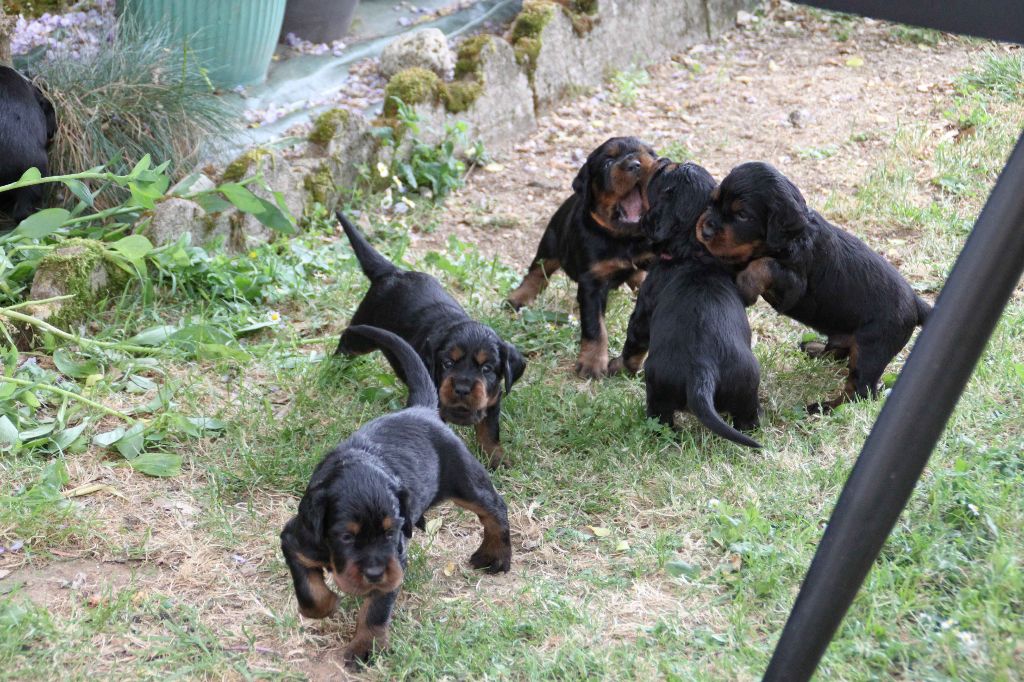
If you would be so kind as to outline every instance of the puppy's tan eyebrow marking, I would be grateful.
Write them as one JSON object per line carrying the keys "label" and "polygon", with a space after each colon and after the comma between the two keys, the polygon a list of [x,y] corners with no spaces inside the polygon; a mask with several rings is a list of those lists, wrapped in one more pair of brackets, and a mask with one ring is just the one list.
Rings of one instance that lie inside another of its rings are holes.
{"label": "puppy's tan eyebrow marking", "polygon": [[390,516],[386,516],[381,522],[381,528],[386,531],[391,529],[394,525],[394,519]]}
{"label": "puppy's tan eyebrow marking", "polygon": [[490,359],[490,355],[488,354],[486,350],[480,350],[473,356],[478,365],[482,365],[487,363]]}
{"label": "puppy's tan eyebrow marking", "polygon": [[456,346],[450,351],[449,355],[451,360],[456,361],[461,360],[466,354],[463,348]]}
{"label": "puppy's tan eyebrow marking", "polygon": [[734,213],[740,212],[744,207],[743,201],[738,199],[733,201],[729,209]]}
{"label": "puppy's tan eyebrow marking", "polygon": [[710,197],[712,201],[717,202],[720,197],[720,186],[716,186],[712,191]]}
{"label": "puppy's tan eyebrow marking", "polygon": [[346,530],[354,535],[358,535],[361,530],[361,524],[354,522],[350,522],[345,525]]}

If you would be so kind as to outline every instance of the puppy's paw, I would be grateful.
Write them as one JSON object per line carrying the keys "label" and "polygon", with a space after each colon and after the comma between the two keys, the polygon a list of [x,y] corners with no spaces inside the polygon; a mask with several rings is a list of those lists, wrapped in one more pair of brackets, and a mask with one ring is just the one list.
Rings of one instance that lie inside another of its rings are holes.
{"label": "puppy's paw", "polygon": [[609,362],[607,371],[609,376],[613,376],[619,374],[625,374],[629,376],[635,376],[638,372],[639,366],[634,362],[632,358],[626,358],[620,356],[613,359]]}
{"label": "puppy's paw", "polygon": [[827,345],[823,342],[815,340],[816,341],[804,341],[799,344],[800,350],[812,358],[819,358],[825,355]]}
{"label": "puppy's paw", "polygon": [[504,304],[513,311],[518,311],[530,302],[527,297],[521,294],[520,294],[518,290],[514,291],[505,299]]}
{"label": "puppy's paw", "polygon": [[607,361],[596,360],[591,358],[580,358],[575,365],[575,371],[578,376],[583,379],[593,379],[598,380],[604,378],[608,373],[609,368]]}
{"label": "puppy's paw", "polygon": [[508,463],[505,458],[505,453],[502,445],[498,445],[490,449],[489,453],[489,465],[490,469],[495,470],[503,466],[508,466]]}
{"label": "puppy's paw", "polygon": [[828,415],[832,413],[836,406],[832,403],[835,401],[822,401],[809,404],[806,407],[807,413],[811,415]]}
{"label": "puppy's paw", "polygon": [[313,606],[307,607],[300,604],[299,609],[300,614],[308,618],[317,619],[323,619],[333,614],[337,607],[338,601],[338,597],[328,589],[324,588],[318,596],[317,600]]}
{"label": "puppy's paw", "polygon": [[357,671],[366,665],[374,652],[374,641],[371,639],[364,639],[360,638],[352,642],[345,648],[344,657],[345,667],[350,670]]}
{"label": "puppy's paw", "polygon": [[500,546],[495,548],[485,540],[484,544],[471,556],[470,561],[471,566],[476,569],[480,569],[490,574],[505,573],[509,572],[511,563],[511,547],[507,545]]}

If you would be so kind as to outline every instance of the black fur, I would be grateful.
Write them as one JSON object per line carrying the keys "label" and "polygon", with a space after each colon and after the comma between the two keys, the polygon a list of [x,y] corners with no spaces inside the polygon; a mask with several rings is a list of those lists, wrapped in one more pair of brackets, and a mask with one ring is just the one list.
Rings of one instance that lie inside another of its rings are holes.
{"label": "black fur", "polygon": [[833,401],[807,406],[810,411],[828,410],[853,397],[877,396],[878,383],[888,363],[906,345],[915,327],[924,323],[931,309],[891,264],[854,236],[833,225],[807,206],[798,188],[771,165],[753,161],[734,168],[716,190],[716,196],[699,223],[695,234],[712,251],[738,270],[737,283],[748,306],[761,296],[775,309],[830,337],[824,351],[838,357],[849,357],[849,376],[842,395]]}
{"label": "black fur", "polygon": [[484,467],[473,457],[461,440],[438,419],[433,384],[417,353],[405,342],[393,333],[371,327],[353,326],[345,333],[385,350],[402,371],[411,390],[407,409],[372,420],[335,448],[318,464],[298,507],[298,514],[287,522],[281,534],[281,545],[292,579],[301,614],[320,619],[334,612],[338,598],[325,584],[324,569],[342,592],[366,597],[354,637],[346,649],[346,661],[354,665],[387,646],[387,626],[407,563],[407,545],[415,526],[422,528],[426,510],[448,499],[476,513],[484,525],[484,541],[470,559],[471,566],[490,573],[509,572],[511,547],[506,505],[493,486]]}
{"label": "black fur", "polygon": [[[56,132],[57,124],[54,108],[38,88],[10,67],[0,66],[0,185],[10,184],[20,179],[24,172],[33,167],[37,168],[44,177],[49,174],[47,148]],[[43,192],[41,184],[0,194],[0,213],[6,214],[16,223],[29,216],[42,200]]]}
{"label": "black fur", "polygon": [[758,426],[760,409],[758,401],[760,367],[750,348],[751,334],[744,307],[729,269],[721,265],[696,239],[694,228],[716,183],[706,169],[688,162],[682,165],[668,164],[657,172],[648,187],[651,207],[643,221],[643,227],[659,257],[641,288],[629,325],[622,356],[611,363],[611,371],[636,372],[645,352],[650,351],[644,363],[648,415],[674,428],[674,410],[689,409],[706,427],[721,436],[745,446],[760,448],[760,444],[723,421],[718,411],[730,413],[738,429],[751,430]]}
{"label": "black fur", "polygon": [[591,153],[572,183],[574,194],[565,200],[550,220],[543,234],[535,256],[523,281],[508,297],[508,302],[515,310],[530,304],[546,286],[548,278],[561,268],[578,285],[577,294],[581,326],[581,350],[575,371],[584,378],[601,378],[607,371],[607,338],[604,317],[609,291],[626,282],[638,287],[651,260],[650,247],[639,231],[639,220],[646,206],[646,184],[657,158],[650,146],[634,137],[616,137],[608,140]]}
{"label": "black fur", "polygon": [[[400,270],[370,245],[360,231],[339,212],[338,218],[371,285],[351,320],[351,325],[369,325],[395,332],[413,347],[429,370],[440,397],[440,417],[451,423],[477,425],[477,439],[495,467],[503,462],[504,452],[500,442],[499,429],[502,383],[506,394],[525,369],[526,361],[516,347],[500,338],[490,327],[471,319],[457,302],[444,290],[436,279],[425,273]],[[346,331],[341,336],[336,353],[351,354],[367,353],[375,348],[373,344]],[[392,360],[399,378],[405,379],[400,367]]]}

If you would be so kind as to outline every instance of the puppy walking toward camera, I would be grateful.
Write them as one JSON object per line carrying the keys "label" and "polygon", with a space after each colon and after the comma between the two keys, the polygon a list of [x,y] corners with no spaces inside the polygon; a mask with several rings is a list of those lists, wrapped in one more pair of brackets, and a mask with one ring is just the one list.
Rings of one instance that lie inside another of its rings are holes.
{"label": "puppy walking toward camera", "polygon": [[848,359],[848,378],[840,396],[832,400],[807,406],[809,413],[826,412],[849,400],[877,396],[878,384],[887,365],[906,345],[915,327],[924,323],[931,309],[892,265],[856,237],[835,226],[807,206],[798,188],[775,168],[766,163],[752,162],[735,167],[713,193],[714,198],[696,226],[696,236],[712,254],[738,271],[736,282],[748,306],[762,296],[775,310],[809,326],[828,337],[826,345],[812,353]]}
{"label": "puppy walking toward camera", "polygon": [[[492,469],[504,462],[504,450],[500,442],[499,426],[503,381],[506,395],[525,371],[526,361],[516,347],[504,341],[488,326],[472,320],[436,279],[425,273],[400,270],[372,247],[358,229],[339,212],[337,217],[346,233],[362,269],[372,285],[350,321],[350,325],[369,325],[392,331],[413,346],[432,376],[439,394],[441,418],[446,422],[462,425],[476,425],[477,440],[484,452],[489,455]],[[373,351],[376,347],[361,336],[350,334],[347,329],[341,337],[335,354],[360,354]],[[400,379],[406,380],[400,367],[389,357]]]}
{"label": "puppy walking toward camera", "polygon": [[[680,165],[662,161],[647,189],[651,207],[643,221],[643,228],[659,257],[642,286],[629,323],[622,355],[611,363],[610,372],[636,373],[643,361],[646,387],[648,416],[674,428],[674,411],[688,408],[709,430],[735,443],[758,449],[761,444],[737,430],[753,430],[758,426],[760,409],[758,398],[760,367],[750,348],[751,334],[743,303],[730,273],[695,238],[694,228],[709,199],[716,182],[703,167],[690,163]],[[731,414],[735,429],[720,417],[719,411]]]}
{"label": "puppy walking toward camera", "polygon": [[639,223],[646,206],[646,184],[654,169],[657,156],[650,146],[634,137],[615,137],[608,140],[591,152],[572,184],[574,194],[566,199],[550,220],[543,234],[535,256],[522,282],[507,298],[507,302],[516,310],[531,303],[546,288],[549,278],[561,269],[576,283],[581,327],[581,347],[575,370],[580,377],[600,379],[608,372],[608,337],[604,318],[609,292],[625,282],[636,290],[643,280],[652,257],[649,246],[639,231]]}
{"label": "puppy walking toward camera", "polygon": [[[38,88],[10,67],[0,65],[0,186],[16,182],[28,169],[36,167],[44,177],[49,174],[47,148],[56,133],[57,125],[55,111],[52,105]],[[0,213],[8,214],[15,222],[20,222],[32,212],[42,199],[42,187],[38,185],[0,193]]]}
{"label": "puppy walking toward camera", "polygon": [[510,571],[511,547],[506,505],[493,486],[484,467],[473,457],[461,440],[438,419],[436,391],[418,355],[405,341],[390,332],[367,326],[349,327],[349,336],[380,347],[403,375],[410,390],[406,409],[370,421],[336,447],[319,463],[299,504],[297,516],[288,521],[281,534],[282,550],[292,577],[300,614],[312,618],[325,618],[336,610],[337,596],[325,585],[324,570],[329,572],[337,588],[348,594],[367,597],[359,612],[355,636],[344,651],[348,665],[367,661],[373,652],[386,648],[389,619],[407,566],[407,546],[414,527],[424,528],[424,512],[447,499],[478,515],[484,529],[483,542],[470,559],[472,567],[491,573]]}

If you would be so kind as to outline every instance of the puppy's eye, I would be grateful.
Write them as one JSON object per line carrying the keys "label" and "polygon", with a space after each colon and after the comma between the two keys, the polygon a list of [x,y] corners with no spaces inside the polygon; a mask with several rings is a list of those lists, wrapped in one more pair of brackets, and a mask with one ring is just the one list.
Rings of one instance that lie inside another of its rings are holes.
{"label": "puppy's eye", "polygon": [[748,221],[749,217],[746,211],[741,211],[733,215],[735,219],[741,221]]}
{"label": "puppy's eye", "polygon": [[484,373],[491,373],[495,370],[494,369],[493,365],[489,364],[485,364],[481,366],[481,371]]}
{"label": "puppy's eye", "polygon": [[355,536],[351,533],[347,532],[340,535],[340,541],[344,544],[350,544],[354,542]]}
{"label": "puppy's eye", "polygon": [[445,370],[449,369],[454,365],[454,361],[449,358],[446,358],[442,360],[442,366]]}
{"label": "puppy's eye", "polygon": [[390,541],[394,539],[396,534],[395,530],[393,529],[392,529],[385,532],[385,538]]}

